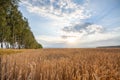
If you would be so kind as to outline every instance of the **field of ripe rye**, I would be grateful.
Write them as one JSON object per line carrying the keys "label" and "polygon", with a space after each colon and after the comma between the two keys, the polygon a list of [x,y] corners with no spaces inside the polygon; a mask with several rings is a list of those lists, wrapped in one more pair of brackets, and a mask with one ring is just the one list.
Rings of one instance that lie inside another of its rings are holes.
{"label": "field of ripe rye", "polygon": [[97,48],[95,49],[40,49],[34,50],[36,49],[30,50],[19,50],[21,51],[15,54],[5,55],[0,55],[0,80],[120,80],[120,49],[105,49]]}

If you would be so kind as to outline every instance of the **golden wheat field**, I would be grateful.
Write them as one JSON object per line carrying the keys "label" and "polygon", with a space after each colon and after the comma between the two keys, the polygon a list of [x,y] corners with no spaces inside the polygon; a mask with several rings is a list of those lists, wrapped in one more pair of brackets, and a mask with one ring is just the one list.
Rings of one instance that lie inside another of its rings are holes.
{"label": "golden wheat field", "polygon": [[[16,51],[16,54],[4,55],[0,55],[0,79],[3,80],[120,80],[120,49],[105,49],[97,48],[95,49],[42,49],[34,50],[36,49],[30,50],[22,50],[18,51],[18,54]],[[1,49],[0,52],[1,53],[2,53]],[[7,54],[9,51],[6,52]],[[4,52],[5,54],[5,50]]]}

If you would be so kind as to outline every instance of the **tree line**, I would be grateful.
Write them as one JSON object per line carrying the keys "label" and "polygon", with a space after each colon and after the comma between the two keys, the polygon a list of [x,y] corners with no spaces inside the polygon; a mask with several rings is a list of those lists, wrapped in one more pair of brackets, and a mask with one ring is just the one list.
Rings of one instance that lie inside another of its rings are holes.
{"label": "tree line", "polygon": [[26,49],[33,48],[42,48],[42,45],[40,44],[36,41],[34,36],[30,28],[28,21],[25,17],[24,18],[22,14],[18,9],[18,7],[20,0],[0,0],[0,48],[26,48]]}

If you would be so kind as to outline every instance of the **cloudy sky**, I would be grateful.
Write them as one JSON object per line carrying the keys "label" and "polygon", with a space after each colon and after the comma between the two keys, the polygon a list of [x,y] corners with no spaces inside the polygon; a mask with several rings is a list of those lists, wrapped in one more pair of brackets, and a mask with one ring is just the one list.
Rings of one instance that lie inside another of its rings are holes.
{"label": "cloudy sky", "polygon": [[30,25],[31,29],[33,32],[37,41],[43,45],[43,47],[48,48],[67,48],[90,47],[105,46],[120,45],[120,0],[22,0],[20,4],[19,9],[28,20]]}

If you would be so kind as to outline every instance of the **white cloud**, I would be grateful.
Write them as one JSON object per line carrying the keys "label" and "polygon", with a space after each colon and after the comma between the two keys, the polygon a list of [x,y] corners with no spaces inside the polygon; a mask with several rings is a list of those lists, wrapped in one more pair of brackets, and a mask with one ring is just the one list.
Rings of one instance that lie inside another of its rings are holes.
{"label": "white cloud", "polygon": [[[86,8],[87,1],[82,5],[78,5],[73,2],[71,1],[73,0],[58,0],[58,2],[55,1],[57,0],[50,0],[49,4],[48,2],[47,4],[46,0],[30,0],[32,1],[28,0],[23,0],[22,3],[25,7],[26,6],[27,9],[30,13],[34,13],[39,15],[43,17],[53,19],[51,20],[58,22],[56,23],[61,23],[65,21],[66,22],[68,22],[63,26],[69,25],[71,22],[76,21],[77,23],[77,19],[79,21],[81,19],[85,19],[90,17],[91,16],[88,12]],[[35,4],[37,5],[34,5]]]}
{"label": "white cloud", "polygon": [[70,26],[65,27],[61,30],[61,34],[64,35],[68,35],[66,36],[71,35],[73,36],[74,35],[82,36],[81,35],[83,36],[96,33],[100,33],[104,31],[104,27],[100,25],[89,23],[84,23],[80,24],[73,24]]}
{"label": "white cloud", "polygon": [[74,36],[75,39],[76,37],[76,39],[79,45],[80,44],[83,43],[81,44],[94,42],[108,40],[112,39],[119,38],[120,36],[119,28],[117,28],[110,32],[106,32],[103,26],[94,24],[89,24],[89,25],[82,27],[81,25],[77,26],[77,27],[76,29],[76,25],[71,27],[70,26],[68,30],[61,30],[61,35],[64,35],[66,37]]}
{"label": "white cloud", "polygon": [[[59,43],[64,43],[64,44],[68,43],[68,39],[73,38],[76,40],[76,44],[75,45],[77,46],[81,44],[91,43],[92,42],[96,42],[108,40],[113,39],[120,37],[120,34],[117,33],[120,33],[118,30],[114,29],[113,31],[109,32],[105,32],[103,26],[94,24],[90,24],[92,25],[89,25],[82,29],[83,28],[79,28],[81,29],[80,33],[79,31],[76,31],[66,32],[62,30],[59,32],[57,33],[61,35],[62,36],[54,36],[46,35],[36,36],[37,41],[41,41],[39,42],[46,41],[42,44],[44,44],[48,45],[46,44]],[[117,29],[119,29],[118,27]]]}
{"label": "white cloud", "polygon": [[[45,18],[47,18],[51,19],[50,25],[48,26],[54,26],[60,29],[57,34],[59,34],[59,36],[45,35],[35,36],[37,40],[46,45],[48,44],[57,43],[67,43],[67,39],[65,38],[60,37],[62,36],[75,38],[76,42],[78,43],[77,45],[94,42],[108,40],[120,37],[120,31],[119,33],[120,28],[115,29],[111,32],[104,32],[104,27],[100,25],[94,24],[88,24],[88,26],[84,26],[84,28],[79,28],[74,29],[75,25],[78,24],[82,24],[81,19],[85,19],[90,18],[92,14],[91,14],[87,8],[88,6],[88,0],[83,4],[81,5],[76,4],[70,0],[57,0],[58,1],[56,4],[56,0],[52,0],[48,3],[45,2],[49,0],[24,0],[22,2],[22,3],[30,13],[32,13],[36,14]],[[70,32],[66,32],[62,30],[60,30],[66,26],[70,26],[68,27],[72,30]]]}
{"label": "white cloud", "polygon": [[107,40],[114,39],[120,37],[120,35],[118,33],[114,32],[108,32],[106,33],[98,33],[92,34],[85,36],[82,38],[81,39],[80,43],[89,43],[94,42]]}
{"label": "white cloud", "polygon": [[[104,33],[99,33],[91,34],[84,36],[83,34],[75,33],[70,33],[68,36],[68,38],[64,38],[57,36],[59,37],[46,35],[36,36],[37,41],[38,41],[46,47],[49,45],[49,47],[52,47],[58,44],[58,45],[62,44],[63,45],[64,43],[64,47],[80,47],[78,46],[82,45],[86,44],[84,45],[91,43],[95,43],[101,41],[105,42],[103,41],[109,41],[109,43],[111,39],[116,39],[120,37],[120,33],[119,35],[117,32],[108,32]],[[69,44],[69,39],[74,39],[75,41],[75,43],[73,44]],[[109,45],[111,45],[110,43]],[[69,45],[66,45],[67,44]]]}
{"label": "white cloud", "polygon": [[90,33],[94,32],[97,33],[102,32],[104,30],[103,26],[94,24],[92,25],[91,25],[87,27],[87,31]]}

